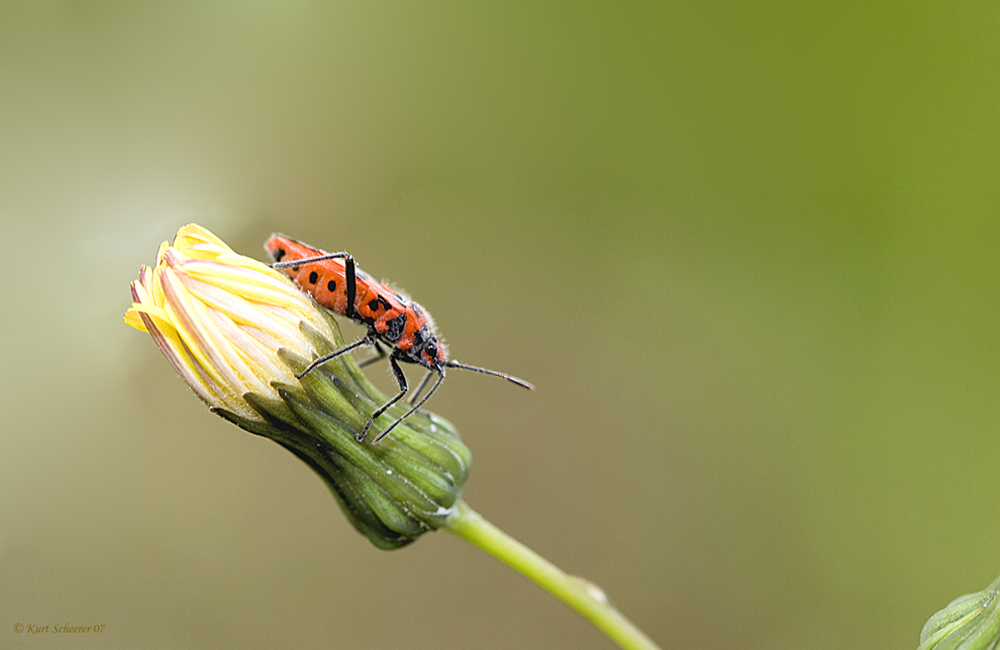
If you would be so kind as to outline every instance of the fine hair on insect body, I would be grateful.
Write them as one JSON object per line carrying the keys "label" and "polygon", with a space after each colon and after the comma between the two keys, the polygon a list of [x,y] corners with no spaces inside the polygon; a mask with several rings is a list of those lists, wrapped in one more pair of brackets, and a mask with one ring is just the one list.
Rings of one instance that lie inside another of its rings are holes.
{"label": "fine hair on insect body", "polygon": [[[374,445],[425,403],[443,382],[447,368],[465,369],[502,378],[530,390],[535,389],[530,383],[507,374],[450,360],[428,312],[420,305],[357,267],[352,256],[346,252],[329,253],[276,233],[264,245],[274,260],[272,268],[281,269],[322,306],[367,327],[367,332],[362,338],[314,361],[300,374],[299,379],[324,363],[352,350],[365,346],[373,346],[377,355],[359,363],[362,367],[388,356],[390,368],[399,387],[396,395],[372,413],[357,439],[362,441],[377,418],[409,392],[409,385],[399,362],[422,365],[427,371],[407,401],[411,408],[373,439]],[[436,379],[424,395],[424,391],[434,374]],[[383,345],[391,349],[388,353]]]}

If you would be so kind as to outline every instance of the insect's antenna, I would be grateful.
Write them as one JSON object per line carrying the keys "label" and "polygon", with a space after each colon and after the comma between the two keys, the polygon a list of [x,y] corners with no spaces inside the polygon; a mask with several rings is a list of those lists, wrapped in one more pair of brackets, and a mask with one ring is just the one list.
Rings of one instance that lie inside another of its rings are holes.
{"label": "insect's antenna", "polygon": [[503,378],[515,384],[530,390],[534,390],[534,386],[526,381],[510,375],[479,367],[462,364],[455,361],[450,360],[443,363],[446,367],[470,370],[481,373]]}
{"label": "insect's antenna", "polygon": [[439,377],[432,387],[424,397],[408,411],[384,430],[373,440],[372,444],[378,443],[383,438],[393,429],[409,416],[418,410],[431,396],[435,392],[442,382],[445,375],[443,371],[439,373]]}

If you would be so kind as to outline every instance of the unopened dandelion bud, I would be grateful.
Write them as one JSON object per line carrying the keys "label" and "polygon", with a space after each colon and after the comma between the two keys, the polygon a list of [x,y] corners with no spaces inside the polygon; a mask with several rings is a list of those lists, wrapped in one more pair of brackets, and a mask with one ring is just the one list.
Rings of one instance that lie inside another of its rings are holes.
{"label": "unopened dandelion bud", "polygon": [[[280,273],[255,260],[236,254],[210,232],[194,224],[181,228],[172,245],[161,246],[154,268],[143,267],[132,285],[133,305],[124,318],[129,325],[149,333],[178,373],[215,412],[248,431],[276,441],[312,467],[329,486],[353,526],[381,548],[397,548],[444,524],[468,476],[471,455],[450,423],[434,415],[415,412],[378,445],[356,441],[370,413],[387,399],[366,378],[350,355],[341,355],[297,379],[314,359],[344,346],[336,320]],[[395,406],[381,416],[389,424],[408,410],[405,404]]]}

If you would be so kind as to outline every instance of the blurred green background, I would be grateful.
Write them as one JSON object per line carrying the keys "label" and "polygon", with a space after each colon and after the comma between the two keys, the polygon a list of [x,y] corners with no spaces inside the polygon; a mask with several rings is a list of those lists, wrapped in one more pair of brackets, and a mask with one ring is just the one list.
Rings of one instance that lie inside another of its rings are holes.
{"label": "blurred green background", "polygon": [[[8,253],[3,293],[0,458],[0,648],[610,648],[612,644],[576,615],[503,565],[442,532],[392,554],[377,550],[351,529],[319,479],[288,452],[211,417],[145,337],[122,324],[130,281],[180,225],[197,220],[242,252],[263,258],[262,243],[273,230],[355,256],[367,271],[403,286],[434,314],[455,358],[521,375],[540,387],[531,395],[489,378],[453,373],[431,405],[459,426],[476,459],[465,498],[485,516],[559,565],[602,586],[623,612],[666,648],[914,648],[924,620],[955,597],[984,587],[998,575],[1000,324],[1000,5],[985,2],[805,3],[340,3],[336,2],[0,2],[0,210]],[[102,634],[31,637],[12,631],[15,624],[106,625]]]}

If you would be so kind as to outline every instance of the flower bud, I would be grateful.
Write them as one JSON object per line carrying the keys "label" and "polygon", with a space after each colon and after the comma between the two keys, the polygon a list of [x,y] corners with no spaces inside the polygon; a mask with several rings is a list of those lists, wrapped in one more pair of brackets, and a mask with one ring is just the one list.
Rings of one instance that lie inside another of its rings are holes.
{"label": "flower bud", "polygon": [[[356,440],[370,413],[387,399],[366,379],[351,355],[344,354],[297,379],[312,360],[344,346],[336,321],[282,274],[253,259],[236,254],[206,229],[193,224],[181,228],[171,245],[161,245],[154,268],[142,267],[132,286],[133,305],[126,314],[126,323],[150,334],[174,368],[211,410],[250,432],[274,440],[303,460],[325,480],[351,523],[379,548],[398,548],[444,523],[468,475],[471,456],[451,424],[435,415],[415,412],[377,446]],[[381,416],[383,428],[408,410],[399,404]]]}
{"label": "flower bud", "polygon": [[984,591],[963,596],[955,600],[928,620],[921,632],[919,650],[992,650],[1000,646],[1000,577]]}

